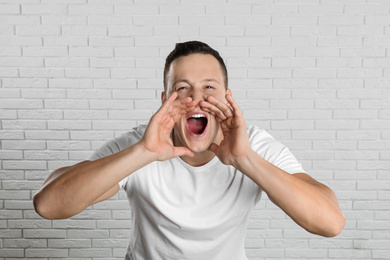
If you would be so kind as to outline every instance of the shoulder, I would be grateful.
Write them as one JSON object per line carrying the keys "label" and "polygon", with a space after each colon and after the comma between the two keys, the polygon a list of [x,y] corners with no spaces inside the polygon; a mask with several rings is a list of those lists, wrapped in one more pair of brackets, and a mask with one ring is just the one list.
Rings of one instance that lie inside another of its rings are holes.
{"label": "shoulder", "polygon": [[258,128],[257,126],[248,126],[248,135],[252,149],[262,156],[265,159],[270,162],[275,162],[276,158],[285,150],[288,148],[278,141],[270,134],[266,130]]}
{"label": "shoulder", "polygon": [[128,132],[121,135],[113,139],[106,144],[114,144],[119,148],[117,149],[122,150],[130,146],[139,141],[142,137],[145,131],[147,126],[145,125],[138,125],[132,129]]}
{"label": "shoulder", "polygon": [[300,173],[305,172],[301,164],[297,161],[296,157],[292,154],[288,147],[278,141],[265,130],[259,128],[255,126],[248,126],[248,134],[252,148],[255,151],[262,157],[269,162],[283,170],[289,173]]}
{"label": "shoulder", "polygon": [[267,132],[267,131],[256,126],[250,125],[247,127],[248,136],[251,144],[254,145],[264,145],[268,144],[268,145],[272,144],[276,144],[278,143],[272,135]]}
{"label": "shoulder", "polygon": [[142,137],[146,129],[147,125],[138,125],[132,129],[128,132],[121,135],[105,143],[96,150],[95,151],[89,158],[89,160],[94,160],[114,154],[138,142]]}

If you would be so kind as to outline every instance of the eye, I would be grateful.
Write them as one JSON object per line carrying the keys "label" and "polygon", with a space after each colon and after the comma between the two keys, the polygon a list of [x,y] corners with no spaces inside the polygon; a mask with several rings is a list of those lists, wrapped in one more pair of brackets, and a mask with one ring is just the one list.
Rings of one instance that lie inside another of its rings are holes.
{"label": "eye", "polygon": [[209,89],[213,89],[215,88],[211,86],[207,86],[204,88]]}
{"label": "eye", "polygon": [[179,87],[175,90],[179,91],[189,89],[185,86],[180,86],[182,87]]}

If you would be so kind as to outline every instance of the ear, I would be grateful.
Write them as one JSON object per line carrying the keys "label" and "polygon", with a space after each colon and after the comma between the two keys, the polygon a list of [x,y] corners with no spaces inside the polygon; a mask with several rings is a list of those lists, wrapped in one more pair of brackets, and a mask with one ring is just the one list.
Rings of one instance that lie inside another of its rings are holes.
{"label": "ear", "polygon": [[164,103],[167,98],[166,93],[164,90],[161,94],[161,103]]}
{"label": "ear", "polygon": [[226,91],[226,95],[227,94],[232,97],[232,94],[231,89],[227,89]]}

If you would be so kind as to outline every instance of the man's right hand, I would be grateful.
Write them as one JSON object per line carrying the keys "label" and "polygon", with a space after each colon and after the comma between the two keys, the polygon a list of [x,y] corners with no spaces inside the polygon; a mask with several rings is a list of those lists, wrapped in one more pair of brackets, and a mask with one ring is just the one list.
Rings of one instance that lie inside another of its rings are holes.
{"label": "man's right hand", "polygon": [[145,151],[150,153],[154,162],[155,160],[162,161],[167,160],[175,157],[187,155],[188,156],[194,156],[193,152],[185,147],[175,147],[170,136],[175,123],[183,115],[193,110],[196,106],[196,101],[194,101],[189,97],[181,100],[177,99],[177,92],[174,92],[165,100],[160,108],[151,119],[147,128],[142,138],[139,143],[145,150]]}

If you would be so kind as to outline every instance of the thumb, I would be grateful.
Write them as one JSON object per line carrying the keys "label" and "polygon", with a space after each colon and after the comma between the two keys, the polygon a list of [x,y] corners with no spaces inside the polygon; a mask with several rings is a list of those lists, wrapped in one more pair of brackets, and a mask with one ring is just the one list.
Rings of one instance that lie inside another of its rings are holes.
{"label": "thumb", "polygon": [[217,154],[218,148],[219,150],[219,145],[218,145],[214,143],[213,143],[209,146],[208,150],[212,151],[214,154]]}
{"label": "thumb", "polygon": [[175,147],[174,150],[175,157],[183,156],[188,155],[186,156],[194,157],[194,153],[186,147]]}

